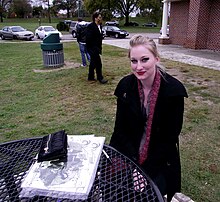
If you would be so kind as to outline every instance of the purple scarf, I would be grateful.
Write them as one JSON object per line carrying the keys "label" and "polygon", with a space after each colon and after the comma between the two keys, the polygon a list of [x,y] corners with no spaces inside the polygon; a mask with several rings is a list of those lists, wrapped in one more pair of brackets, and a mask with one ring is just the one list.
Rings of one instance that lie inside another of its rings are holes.
{"label": "purple scarf", "polygon": [[[148,155],[148,151],[150,139],[151,134],[152,124],[154,113],[156,103],[158,96],[160,85],[161,80],[161,76],[159,71],[156,71],[156,73],[152,87],[152,88],[149,94],[149,97],[147,105],[147,112],[146,114],[147,118],[145,130],[144,130],[140,145],[139,150],[139,163],[142,164],[146,160]],[[144,94],[142,86],[140,81],[138,79],[138,87],[141,104],[144,110],[145,110],[144,105]]]}

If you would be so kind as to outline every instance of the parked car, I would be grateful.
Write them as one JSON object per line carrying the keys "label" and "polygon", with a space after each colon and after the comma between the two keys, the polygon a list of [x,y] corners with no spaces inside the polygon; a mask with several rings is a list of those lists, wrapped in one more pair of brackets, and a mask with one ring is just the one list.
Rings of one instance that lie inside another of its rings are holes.
{"label": "parked car", "polygon": [[72,34],[73,38],[76,38],[76,27],[78,23],[78,21],[71,21],[69,29],[69,33]]}
{"label": "parked car", "polygon": [[106,25],[109,26],[107,25],[112,26],[119,26],[119,22],[115,20],[111,21],[108,21],[104,24]]}
{"label": "parked car", "polygon": [[62,33],[58,31],[58,30],[51,26],[42,26],[38,27],[35,31],[35,36],[39,39],[43,39],[47,36],[52,33],[58,33],[61,40],[62,36]]}
{"label": "parked car", "polygon": [[157,27],[157,24],[153,22],[147,22],[149,23],[145,23],[141,26],[148,27]]}
{"label": "parked car", "polygon": [[[167,36],[169,36],[169,25],[167,25]],[[161,35],[162,33],[162,28],[161,26],[160,33]]]}
{"label": "parked car", "polygon": [[123,38],[124,38],[130,34],[127,32],[127,31],[119,29],[118,27],[114,26],[103,26],[102,30],[103,30],[104,35],[108,37]]}
{"label": "parked car", "polygon": [[20,26],[7,26],[3,27],[0,31],[0,36],[2,40],[7,39],[5,38],[12,39],[18,39],[31,40],[35,37],[34,36],[33,32],[29,31],[24,28]]}
{"label": "parked car", "polygon": [[139,23],[131,21],[132,22],[125,23],[124,26],[139,26]]}
{"label": "parked car", "polygon": [[[73,38],[76,38],[76,32],[77,26],[79,22],[77,21],[72,21],[70,25],[69,32],[71,35],[72,33]],[[87,26],[90,22],[85,22]]]}
{"label": "parked car", "polygon": [[73,21],[70,20],[64,20],[64,23],[69,26],[70,26],[71,22]]}

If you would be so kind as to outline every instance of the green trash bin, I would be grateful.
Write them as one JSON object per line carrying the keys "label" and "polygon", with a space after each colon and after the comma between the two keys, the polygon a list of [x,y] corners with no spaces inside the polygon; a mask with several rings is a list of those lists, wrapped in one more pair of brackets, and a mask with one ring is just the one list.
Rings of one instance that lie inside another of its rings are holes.
{"label": "green trash bin", "polygon": [[43,63],[45,67],[60,67],[64,65],[64,60],[63,45],[60,41],[59,34],[57,33],[51,33],[46,37],[44,38],[42,44],[41,42],[41,46],[43,57]]}

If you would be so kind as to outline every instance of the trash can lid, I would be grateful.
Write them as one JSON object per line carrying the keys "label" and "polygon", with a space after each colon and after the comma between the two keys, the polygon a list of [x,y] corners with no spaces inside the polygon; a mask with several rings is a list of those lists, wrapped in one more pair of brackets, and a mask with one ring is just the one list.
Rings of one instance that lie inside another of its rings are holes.
{"label": "trash can lid", "polygon": [[48,36],[43,39],[43,43],[60,43],[60,41],[59,34],[57,33],[50,33]]}

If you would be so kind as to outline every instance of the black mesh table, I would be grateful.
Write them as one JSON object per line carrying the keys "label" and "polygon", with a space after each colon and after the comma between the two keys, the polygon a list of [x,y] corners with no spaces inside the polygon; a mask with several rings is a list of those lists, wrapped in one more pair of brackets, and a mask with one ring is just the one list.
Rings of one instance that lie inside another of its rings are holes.
{"label": "black mesh table", "polygon": [[[86,201],[105,202],[136,202],[141,201],[148,202],[162,202],[163,199],[158,189],[149,177],[145,175],[141,169],[132,161],[108,145],[104,145],[104,152],[102,153],[95,179],[88,198]],[[27,202],[37,201],[42,202],[46,201],[57,202],[65,202],[74,201],[67,199],[62,199],[40,196],[36,196],[32,198],[19,198],[19,194],[21,190],[21,183],[23,178],[31,165],[35,161],[34,159],[39,150],[41,144],[42,138],[36,138],[32,139],[27,139],[0,144],[0,202]],[[80,200],[73,200],[75,201],[82,201]]]}

